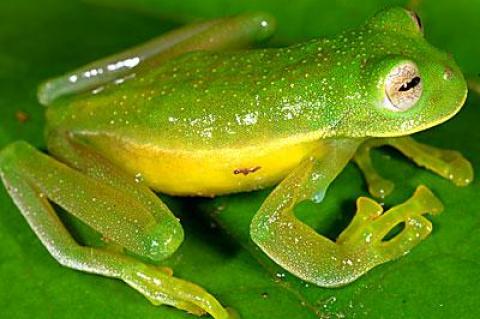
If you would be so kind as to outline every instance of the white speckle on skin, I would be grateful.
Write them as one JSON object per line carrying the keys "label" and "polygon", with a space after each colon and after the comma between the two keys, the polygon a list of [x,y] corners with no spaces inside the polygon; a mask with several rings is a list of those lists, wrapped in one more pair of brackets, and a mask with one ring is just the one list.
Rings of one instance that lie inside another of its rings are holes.
{"label": "white speckle on skin", "polygon": [[138,57],[134,57],[132,58],[131,58],[116,62],[108,65],[107,68],[108,71],[115,71],[122,68],[126,67],[128,68],[132,68],[138,65],[140,61],[140,58]]}
{"label": "white speckle on skin", "polygon": [[236,114],[235,116],[236,122],[240,125],[253,125],[257,123],[258,119],[258,115],[259,115],[257,111],[253,112],[252,112],[242,115]]}

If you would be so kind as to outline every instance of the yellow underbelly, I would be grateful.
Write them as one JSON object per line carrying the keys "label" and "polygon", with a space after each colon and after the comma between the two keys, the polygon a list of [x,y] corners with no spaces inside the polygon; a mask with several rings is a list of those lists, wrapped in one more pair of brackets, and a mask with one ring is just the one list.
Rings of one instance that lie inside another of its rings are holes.
{"label": "yellow underbelly", "polygon": [[96,149],[119,166],[132,174],[142,178],[152,189],[166,194],[186,196],[209,196],[253,190],[276,184],[284,178],[307,155],[315,148],[321,147],[321,143],[318,139],[305,141],[292,140],[284,141],[263,145],[213,150],[191,151],[166,149],[122,141],[114,141],[106,136],[89,141]]}

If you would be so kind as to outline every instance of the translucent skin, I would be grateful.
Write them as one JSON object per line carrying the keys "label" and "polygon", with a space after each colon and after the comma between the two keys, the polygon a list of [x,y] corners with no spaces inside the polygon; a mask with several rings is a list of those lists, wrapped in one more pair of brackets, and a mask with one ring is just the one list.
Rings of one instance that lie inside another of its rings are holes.
{"label": "translucent skin", "polygon": [[[237,50],[269,38],[275,22],[266,14],[249,14],[187,26],[135,48],[95,62],[45,83],[39,88],[39,101],[47,106],[46,140],[51,157],[22,141],[12,143],[0,151],[0,177],[17,206],[47,250],[60,264],[74,269],[120,279],[141,293],[155,305],[167,304],[197,315],[207,313],[217,319],[235,318],[234,313],[226,309],[209,293],[195,284],[172,276],[172,270],[147,264],[145,260],[158,262],[172,255],[182,242],[184,234],[180,222],[151,189],[171,194],[208,196],[256,189],[278,183],[252,220],[250,230],[252,240],[279,265],[304,280],[323,287],[336,287],[350,283],[374,267],[404,255],[430,234],[433,224],[423,215],[440,213],[444,206],[427,187],[421,185],[408,201],[385,211],[372,199],[358,198],[356,216],[335,242],[328,239],[297,219],[293,213],[294,206],[304,200],[322,201],[330,184],[350,161],[354,160],[365,175],[371,194],[384,198],[394,185],[377,174],[369,157],[370,149],[384,145],[393,146],[417,163],[461,186],[469,184],[473,177],[472,165],[457,152],[439,149],[416,142],[408,135],[441,123],[458,112],[466,98],[466,85],[461,73],[450,57],[425,42],[416,17],[404,9],[394,8],[379,13],[357,29],[345,32],[332,39],[320,39],[281,49]],[[401,90],[387,86],[387,78],[404,85],[398,71],[398,66],[417,66],[422,91],[418,101],[405,111],[393,108],[389,94],[400,94]],[[54,202],[115,244],[100,248],[79,245],[61,222],[50,202]],[[404,230],[387,242],[382,239],[399,223],[405,223]],[[143,262],[122,252],[119,247],[144,258]]]}

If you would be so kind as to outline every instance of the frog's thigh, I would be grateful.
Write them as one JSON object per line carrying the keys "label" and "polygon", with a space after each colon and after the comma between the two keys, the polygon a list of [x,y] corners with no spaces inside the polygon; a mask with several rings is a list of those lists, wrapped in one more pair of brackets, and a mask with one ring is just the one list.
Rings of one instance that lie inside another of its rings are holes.
{"label": "frog's thigh", "polygon": [[406,156],[413,160],[418,165],[426,168],[451,181],[458,186],[464,186],[469,184],[473,179],[473,168],[469,161],[464,158],[459,152],[455,151],[441,149],[417,142],[412,137],[398,137],[396,138],[378,138],[370,139],[360,146],[354,158],[355,161],[364,174],[368,184],[370,193],[376,197],[383,197],[389,194],[393,188],[393,183],[384,179],[376,172],[371,163],[370,152],[372,148],[380,147],[386,145],[396,148]]}
{"label": "frog's thigh", "polygon": [[[332,287],[344,285],[354,280],[375,266],[403,255],[431,232],[431,224],[422,215],[428,212],[433,213],[439,212],[442,208],[441,204],[429,190],[422,186],[416,192],[413,197],[403,204],[397,206],[382,214],[382,207],[371,199],[360,198],[357,203],[357,212],[347,229],[343,231],[336,242],[329,240],[295,218],[293,208],[299,202],[307,198],[319,198],[318,194],[324,194],[328,186],[353,156],[356,148],[355,143],[341,142],[331,142],[329,156],[320,158],[313,155],[308,158],[275,189],[266,200],[251,222],[251,238],[267,255],[284,268],[302,279],[324,287]],[[402,232],[388,241],[383,241],[384,237],[398,224],[404,222],[405,226]]]}
{"label": "frog's thigh", "polygon": [[[134,179],[121,181],[121,172],[117,176],[113,174],[113,169],[96,170],[92,169],[83,171],[73,169],[38,151],[26,143],[18,142],[7,147],[4,152],[10,159],[17,174],[21,174],[31,185],[46,197],[100,233],[107,241],[112,241],[134,253],[155,260],[160,260],[169,256],[177,249],[183,239],[183,232],[180,224],[173,214],[160,201],[154,194],[148,195],[149,190],[141,185],[135,185]],[[99,163],[103,160],[99,157],[95,158],[93,153],[74,161],[69,158],[65,161],[79,166],[94,160]],[[151,204],[142,199],[142,195],[151,198]],[[103,165],[108,166],[106,161]]]}
{"label": "frog's thigh", "polygon": [[[17,142],[8,146],[0,152],[0,175],[9,193],[33,230],[53,257],[64,266],[83,271],[121,279],[143,294],[154,304],[167,304],[196,314],[209,313],[216,318],[227,318],[227,313],[217,300],[201,288],[193,284],[174,277],[160,268],[144,264],[122,254],[103,249],[80,246],[70,235],[50,205],[49,200],[58,204],[74,215],[113,240],[132,251],[149,257],[158,250],[154,242],[158,231],[171,233],[170,229],[162,226],[147,210],[155,206],[145,207],[141,201],[125,192],[80,173],[41,153],[25,142]],[[179,230],[178,222],[174,219],[168,223]],[[176,244],[166,250],[175,249],[179,243],[178,239],[171,238]],[[157,241],[158,245],[168,247],[164,242]],[[137,192],[143,192],[140,187]]]}
{"label": "frog's thigh", "polygon": [[256,43],[264,41],[272,35],[275,29],[275,20],[270,16],[263,13],[250,13],[229,18],[225,18],[189,25],[160,36],[138,46],[88,64],[57,78],[52,78],[41,85],[38,92],[38,98],[41,104],[47,105],[60,96],[92,90],[118,79],[123,78],[143,68],[154,68],[168,60],[188,52],[199,50],[230,50],[248,47]]}
{"label": "frog's thigh", "polygon": [[[155,260],[164,259],[174,252],[183,240],[183,230],[177,219],[168,208],[143,182],[124,172],[105,158],[97,153],[89,146],[82,143],[69,133],[54,131],[47,138],[48,149],[58,159],[75,169],[75,173],[81,172],[83,177],[94,179],[94,184],[86,185],[89,191],[94,193],[87,195],[94,196],[90,205],[113,212],[111,216],[111,221],[102,220],[98,222],[92,211],[92,221],[86,223],[107,238],[134,252],[139,255]],[[98,192],[98,185],[115,194],[109,196],[111,206],[105,207],[99,206],[99,197],[94,195]],[[145,241],[145,249],[137,245]],[[123,224],[128,224],[124,230]]]}

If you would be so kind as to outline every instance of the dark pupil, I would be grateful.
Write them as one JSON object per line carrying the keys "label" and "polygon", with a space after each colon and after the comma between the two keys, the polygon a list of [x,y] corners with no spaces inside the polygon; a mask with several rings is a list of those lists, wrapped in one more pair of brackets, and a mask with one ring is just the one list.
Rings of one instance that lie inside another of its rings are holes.
{"label": "dark pupil", "polygon": [[402,91],[401,92],[410,90],[410,89],[415,87],[419,84],[421,80],[420,77],[417,76],[413,78],[408,82],[403,84],[402,85],[398,90],[398,91]]}

